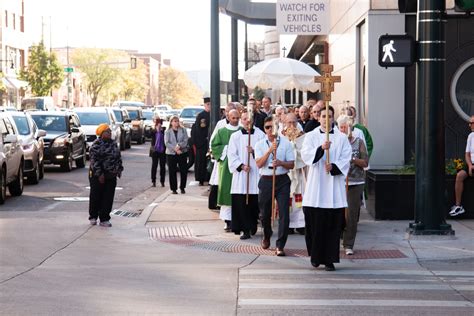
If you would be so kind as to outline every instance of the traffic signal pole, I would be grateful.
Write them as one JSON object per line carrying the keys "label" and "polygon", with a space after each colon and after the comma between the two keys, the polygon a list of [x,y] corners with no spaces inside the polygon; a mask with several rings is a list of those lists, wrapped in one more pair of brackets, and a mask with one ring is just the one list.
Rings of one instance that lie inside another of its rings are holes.
{"label": "traffic signal pole", "polygon": [[447,208],[445,194],[445,131],[444,127],[445,57],[445,33],[446,13],[445,0],[418,0],[417,19],[417,33],[418,55],[416,74],[417,95],[416,100],[416,149],[415,222],[410,224],[408,232],[413,235],[455,235],[450,225],[446,223],[445,218]]}

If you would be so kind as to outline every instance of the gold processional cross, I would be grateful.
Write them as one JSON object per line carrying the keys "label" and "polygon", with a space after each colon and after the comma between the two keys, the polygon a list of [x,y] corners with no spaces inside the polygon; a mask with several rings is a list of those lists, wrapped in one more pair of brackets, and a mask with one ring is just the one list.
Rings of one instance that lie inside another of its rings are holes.
{"label": "gold processional cross", "polygon": [[[314,81],[321,84],[322,96],[323,96],[322,100],[325,101],[326,111],[326,140],[329,141],[329,129],[330,131],[329,122],[329,113],[328,109],[329,105],[329,101],[331,101],[331,95],[334,90],[334,84],[341,82],[341,76],[332,76],[331,73],[333,70],[333,65],[325,64],[321,64],[319,67],[322,73],[322,76],[316,76]],[[326,163],[329,164],[329,150],[326,151],[327,158]]]}

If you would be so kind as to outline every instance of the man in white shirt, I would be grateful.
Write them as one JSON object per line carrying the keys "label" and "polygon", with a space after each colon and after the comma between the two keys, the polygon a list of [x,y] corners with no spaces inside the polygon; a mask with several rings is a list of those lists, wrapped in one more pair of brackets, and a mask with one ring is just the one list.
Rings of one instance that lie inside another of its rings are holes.
{"label": "man in white shirt", "polygon": [[[293,149],[289,141],[284,137],[277,136],[274,130],[272,117],[267,117],[264,122],[264,128],[266,137],[258,142],[255,147],[255,160],[260,172],[261,177],[259,181],[259,205],[264,235],[261,245],[264,250],[270,248],[270,239],[273,233],[271,220],[272,208],[272,203],[273,173],[275,167],[275,197],[278,204],[279,213],[278,238],[276,242],[276,256],[285,256],[284,248],[288,237],[289,225],[289,210],[290,188],[291,181],[288,175],[289,170],[294,168],[294,161],[295,159]],[[276,150],[276,157],[273,156]]]}
{"label": "man in white shirt", "polygon": [[466,165],[465,169],[458,172],[456,177],[455,188],[455,205],[451,209],[449,213],[452,216],[456,216],[464,213],[465,211],[461,204],[462,196],[464,189],[464,180],[471,176],[471,179],[474,175],[474,114],[470,119],[469,123],[471,131],[467,139],[467,142],[465,154],[465,159]]}
{"label": "man in white shirt", "polygon": [[[344,219],[344,212],[347,205],[347,197],[345,185],[345,180],[349,170],[352,153],[352,149],[347,136],[341,133],[337,128],[333,128],[334,114],[334,109],[330,106],[327,112],[325,107],[321,111],[321,126],[306,134],[301,152],[302,159],[309,168],[308,176],[302,205],[304,212],[306,227],[306,233],[305,237],[308,254],[311,258],[311,263],[315,268],[324,263],[326,271],[335,271],[334,263],[339,262],[340,237]],[[329,141],[326,140],[326,116],[329,116]],[[327,157],[327,150],[329,150],[329,163]]]}

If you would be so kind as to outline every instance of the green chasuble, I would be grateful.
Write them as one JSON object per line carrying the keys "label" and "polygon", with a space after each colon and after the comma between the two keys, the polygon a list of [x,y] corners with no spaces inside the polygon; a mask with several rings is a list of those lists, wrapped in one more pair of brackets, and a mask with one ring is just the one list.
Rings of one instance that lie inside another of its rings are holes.
{"label": "green chasuble", "polygon": [[227,146],[229,142],[231,135],[235,132],[240,130],[240,127],[236,127],[235,129],[228,129],[234,126],[227,125],[224,127],[219,129],[217,133],[213,139],[211,143],[211,149],[213,157],[218,161],[219,178],[218,185],[218,193],[217,204],[231,206],[231,193],[232,175],[229,170],[228,165],[227,150]]}

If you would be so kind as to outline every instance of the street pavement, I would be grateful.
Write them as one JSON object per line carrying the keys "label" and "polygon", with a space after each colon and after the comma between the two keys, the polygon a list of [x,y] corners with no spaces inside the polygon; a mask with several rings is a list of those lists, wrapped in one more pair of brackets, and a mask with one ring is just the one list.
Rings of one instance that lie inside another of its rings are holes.
{"label": "street pavement", "polygon": [[184,194],[173,195],[165,188],[148,188],[117,207],[130,217],[112,215],[113,228],[90,227],[83,212],[64,212],[60,210],[32,220],[25,215],[5,211],[0,218],[0,315],[328,315],[474,315],[474,220],[449,220],[457,235],[453,237],[432,236],[409,238],[404,234],[409,221],[374,221],[366,211],[362,211],[353,258],[343,255],[334,272],[326,272],[323,268],[313,269],[305,252],[304,236],[296,234],[289,237],[286,257],[276,257],[273,252],[276,238],[272,239],[272,250],[260,249],[261,230],[250,240],[242,241],[234,234],[225,232],[216,212],[207,209],[207,187],[199,187],[192,181]]}

